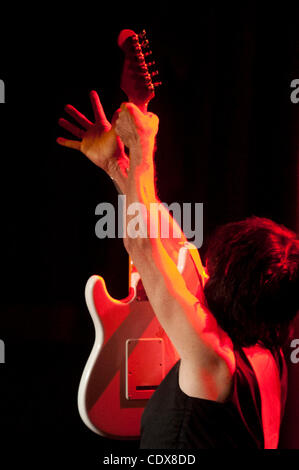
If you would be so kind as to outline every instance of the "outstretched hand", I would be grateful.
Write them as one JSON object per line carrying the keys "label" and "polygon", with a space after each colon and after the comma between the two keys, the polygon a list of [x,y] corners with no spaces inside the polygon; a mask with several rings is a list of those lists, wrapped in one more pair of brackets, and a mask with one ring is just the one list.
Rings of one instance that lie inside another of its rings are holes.
{"label": "outstretched hand", "polygon": [[[115,161],[125,157],[124,152],[124,146],[119,137],[115,132],[112,124],[107,119],[97,92],[93,90],[90,93],[90,98],[93,110],[95,122],[94,123],[89,120],[72,105],[66,105],[65,110],[76,122],[79,126],[76,125],[63,118],[59,119],[58,123],[62,127],[80,140],[67,139],[62,137],[57,137],[57,143],[63,146],[81,151],[85,155],[96,165],[109,173],[110,164],[115,165]],[[116,113],[112,120],[113,124],[117,118],[118,113]]]}

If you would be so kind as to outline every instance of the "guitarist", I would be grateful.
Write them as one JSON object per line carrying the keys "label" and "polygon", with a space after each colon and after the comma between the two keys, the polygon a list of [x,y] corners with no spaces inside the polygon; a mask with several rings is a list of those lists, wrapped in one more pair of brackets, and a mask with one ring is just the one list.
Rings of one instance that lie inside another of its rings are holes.
{"label": "guitarist", "polygon": [[[219,448],[277,448],[286,394],[286,368],[281,348],[288,335],[289,327],[299,307],[299,242],[294,233],[270,220],[253,217],[240,222],[228,224],[218,229],[208,248],[205,270],[201,268],[202,288],[196,298],[188,289],[176,266],[179,245],[186,240],[182,231],[179,239],[124,237],[124,244],[136,267],[156,316],[179,353],[180,359],[163,381],[148,403],[142,418],[141,448],[174,449]],[[154,206],[149,204],[158,201],[155,189],[155,175],[153,158],[159,118],[151,113],[142,113],[133,103],[124,103],[115,115],[111,125],[107,120],[97,94],[92,92],[91,97],[96,123],[89,121],[72,106],[67,106],[66,110],[85,130],[81,130],[64,119],[59,120],[60,125],[75,135],[80,140],[57,139],[59,144],[80,150],[98,166],[106,171],[126,197],[127,204],[142,202],[146,216]],[[163,217],[175,224],[166,208]],[[149,234],[148,217],[144,217],[144,228]],[[125,155],[124,146],[129,149],[129,158]],[[131,216],[126,215],[128,225]]]}

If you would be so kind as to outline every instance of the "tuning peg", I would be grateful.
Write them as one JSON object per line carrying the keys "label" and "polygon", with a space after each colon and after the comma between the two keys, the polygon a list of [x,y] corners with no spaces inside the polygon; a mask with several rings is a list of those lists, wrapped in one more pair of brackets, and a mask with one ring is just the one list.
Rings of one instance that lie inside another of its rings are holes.
{"label": "tuning peg", "polygon": [[141,32],[141,33],[138,34],[138,37],[142,40],[144,40],[146,38],[146,34],[147,34],[145,29],[144,28]]}
{"label": "tuning peg", "polygon": [[162,85],[162,82],[160,81],[158,82],[154,82],[153,84],[155,88]]}
{"label": "tuning peg", "polygon": [[151,67],[155,65],[157,63],[154,61],[150,62],[148,62],[147,65],[149,67]]}
{"label": "tuning peg", "polygon": [[149,47],[149,42],[147,39],[141,42],[141,47],[144,49]]}
{"label": "tuning peg", "polygon": [[159,72],[160,71],[157,70],[153,71],[150,73],[152,77],[153,77],[159,74]]}
{"label": "tuning peg", "polygon": [[141,63],[145,62],[144,61],[144,56],[141,51],[140,52],[136,52],[135,56],[137,60]]}
{"label": "tuning peg", "polygon": [[147,57],[150,55],[152,55],[152,51],[151,50],[149,51],[144,53],[144,56]]}

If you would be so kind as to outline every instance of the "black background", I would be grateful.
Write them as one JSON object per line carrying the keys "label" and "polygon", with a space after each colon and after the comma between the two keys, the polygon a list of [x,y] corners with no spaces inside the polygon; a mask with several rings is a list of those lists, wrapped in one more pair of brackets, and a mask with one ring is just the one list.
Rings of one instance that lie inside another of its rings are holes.
{"label": "black background", "polygon": [[[2,31],[0,75],[6,86],[6,104],[0,105],[1,139],[1,259],[2,273],[0,337],[5,342],[6,363],[0,366],[1,381],[0,400],[1,433],[15,448],[28,441],[26,456],[31,458],[39,441],[48,456],[61,444],[71,443],[71,450],[63,450],[66,457],[90,454],[98,459],[103,451],[137,449],[138,442],[111,441],[95,435],[80,421],[76,403],[79,380],[93,343],[93,326],[84,302],[84,286],[90,274],[102,274],[112,296],[119,298],[127,295],[127,256],[120,240],[98,240],[93,229],[97,220],[93,209],[102,201],[116,203],[117,194],[111,180],[77,151],[59,147],[55,141],[58,136],[68,136],[57,124],[65,104],[71,103],[92,120],[92,112],[88,94],[93,88],[98,91],[108,118],[126,97],[119,86],[123,55],[117,45],[117,34],[124,28],[147,31],[163,83],[149,109],[159,114],[160,122],[156,160],[159,198],[165,202],[204,202],[204,242],[217,225],[253,214],[272,218],[298,231],[298,105],[290,101],[291,81],[298,77],[298,8],[287,2],[276,5],[254,3],[187,2],[175,5],[117,6],[82,4],[70,4],[67,12],[52,4],[35,7],[25,6],[3,18],[7,27]],[[299,448],[296,408],[297,365],[290,364],[290,396],[280,448]]]}

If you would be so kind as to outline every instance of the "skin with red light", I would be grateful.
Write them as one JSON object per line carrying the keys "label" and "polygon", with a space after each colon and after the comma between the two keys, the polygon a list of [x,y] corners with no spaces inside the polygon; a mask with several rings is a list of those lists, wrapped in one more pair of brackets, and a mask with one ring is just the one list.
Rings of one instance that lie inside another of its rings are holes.
{"label": "skin with red light", "polygon": [[125,175],[128,167],[128,159],[124,151],[124,147],[120,139],[115,133],[113,127],[113,123],[119,113],[116,112],[111,124],[107,119],[102,106],[98,94],[94,91],[90,91],[90,98],[93,110],[95,122],[94,123],[89,120],[73,106],[67,105],[65,110],[81,127],[72,124],[67,120],[63,118],[59,119],[59,125],[74,135],[80,140],[67,139],[60,137],[56,140],[60,145],[81,151],[86,156],[96,165],[101,168],[111,176],[116,179],[118,184],[122,191],[124,190]]}
{"label": "skin with red light", "polygon": [[[175,264],[179,244],[178,240],[149,238],[124,239],[125,245],[142,279],[144,287],[157,317],[174,344],[181,357],[179,380],[181,389],[188,395],[223,402],[229,394],[235,366],[233,347],[229,338],[218,326],[216,320],[198,299],[189,292]],[[155,190],[153,157],[155,138],[158,128],[158,118],[150,113],[143,113],[135,106],[129,103],[123,105],[115,115],[111,125],[107,120],[98,98],[94,91],[91,96],[95,117],[95,124],[89,121],[74,108],[70,107],[66,109],[86,130],[70,127],[67,122],[60,121],[61,125],[81,140],[75,141],[59,138],[58,143],[81,151],[92,161],[111,176],[127,197],[127,204],[141,201],[149,211],[149,203],[158,201]],[[260,389],[265,443],[265,448],[276,448],[279,434],[280,416],[280,385],[278,373],[273,357],[267,350],[258,346],[244,349],[255,371]],[[130,149],[130,162],[124,152],[124,144]],[[164,215],[174,223],[167,209]],[[186,240],[182,232],[180,241]],[[203,269],[202,276],[204,282],[205,278]]]}

